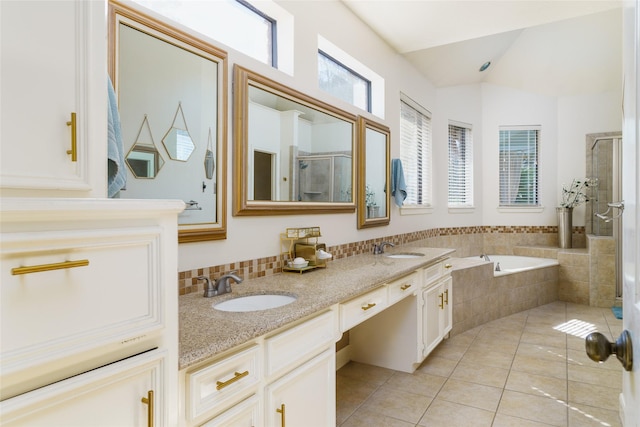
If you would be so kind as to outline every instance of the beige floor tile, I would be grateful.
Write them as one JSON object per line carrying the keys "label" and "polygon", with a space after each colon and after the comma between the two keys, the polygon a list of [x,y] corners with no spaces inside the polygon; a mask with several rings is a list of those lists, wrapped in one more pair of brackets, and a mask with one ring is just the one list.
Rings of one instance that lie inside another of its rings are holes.
{"label": "beige floor tile", "polygon": [[554,362],[566,362],[566,350],[565,348],[545,346],[536,344],[524,343],[524,342],[519,345],[516,355],[533,357],[542,360]]}
{"label": "beige floor tile", "polygon": [[435,356],[436,357],[440,357],[455,361],[459,361],[464,355],[467,350],[468,346],[466,345],[458,345],[452,344],[450,340],[445,340],[436,347],[431,353],[429,357]]}
{"label": "beige floor tile", "polygon": [[488,366],[484,366],[476,364],[471,364],[460,362],[450,377],[455,379],[494,387],[503,388],[509,373],[509,369],[505,369]]}
{"label": "beige floor tile", "polygon": [[505,369],[509,369],[513,361],[514,356],[511,354],[498,351],[486,351],[482,349],[471,349],[465,353],[461,360],[464,363],[474,363],[478,365],[482,365],[495,367]]}
{"label": "beige floor tile", "polygon": [[566,348],[566,336],[563,334],[553,335],[536,333],[528,331],[523,332],[521,342],[532,344],[554,347],[562,348]]}
{"label": "beige floor tile", "polygon": [[515,355],[520,341],[502,341],[493,339],[491,340],[477,340],[472,343],[468,351],[474,351],[478,350],[485,351],[495,351],[512,355]]}
{"label": "beige floor tile", "polygon": [[567,397],[567,384],[566,380],[545,376],[531,374],[512,370],[508,377],[505,389],[538,396],[547,397],[564,400],[566,401]]}
{"label": "beige floor tile", "polygon": [[538,375],[547,376],[566,380],[567,374],[566,363],[561,361],[555,362],[545,360],[541,360],[535,357],[520,355],[516,355],[512,366],[512,370]]}
{"label": "beige floor tile", "polygon": [[540,397],[508,390],[505,390],[498,409],[498,414],[503,414],[552,425],[557,426],[567,426],[567,404],[563,401],[544,397]]}
{"label": "beige floor tile", "polygon": [[569,418],[568,427],[601,427],[605,426],[609,427],[622,427],[618,411],[602,409],[578,404],[571,404],[569,410]]}
{"label": "beige floor tile", "polygon": [[379,386],[373,383],[355,379],[341,375],[336,375],[336,396],[339,401],[349,401],[358,404],[362,404],[366,399],[372,395]]}
{"label": "beige floor tile", "polygon": [[370,411],[415,424],[417,424],[431,402],[433,398],[390,387],[385,384],[381,387],[364,403],[362,407]]}
{"label": "beige floor tile", "polygon": [[538,422],[504,414],[498,413],[497,415],[496,413],[492,427],[548,427],[550,424]]}
{"label": "beige floor tile", "polygon": [[478,334],[474,342],[478,341],[499,342],[506,342],[508,343],[515,342],[515,343],[519,342],[523,331],[519,328],[515,330],[511,329],[507,329],[498,327],[484,327]]}
{"label": "beige floor tile", "polygon": [[382,414],[377,411],[371,411],[370,409],[361,407],[348,418],[340,427],[370,427],[374,426],[379,427],[413,427],[416,423],[407,422]]}
{"label": "beige floor tile", "polygon": [[447,401],[461,404],[477,408],[491,411],[495,411],[498,405],[502,393],[502,389],[458,380],[450,378],[438,393],[437,397]]}
{"label": "beige floor tile", "polygon": [[435,356],[429,355],[416,371],[418,373],[423,373],[445,377],[448,377],[452,373],[456,366],[458,362],[453,360]]}
{"label": "beige floor tile", "polygon": [[340,375],[351,378],[380,385],[387,381],[394,373],[393,370],[355,362],[349,362],[337,372]]}
{"label": "beige floor tile", "polygon": [[619,398],[620,390],[615,388],[605,387],[605,386],[569,381],[568,384],[568,400],[570,404],[582,404],[594,407],[612,410],[618,409],[619,405]]}
{"label": "beige floor tile", "polygon": [[611,356],[604,362],[599,363],[594,361],[589,358],[584,349],[582,351],[569,349],[567,351],[567,359],[569,364],[574,364],[589,367],[595,367],[599,368],[618,372],[621,368],[621,364],[616,360],[615,356]]}
{"label": "beige floor tile", "polygon": [[336,425],[340,426],[342,424],[361,406],[353,401],[349,401],[342,399],[338,398],[336,404]]}
{"label": "beige floor tile", "polygon": [[494,412],[446,401],[439,399],[435,399],[429,407],[424,415],[418,424],[419,426],[438,427],[464,426],[467,427],[490,427],[494,416]]}
{"label": "beige floor tile", "polygon": [[408,391],[430,397],[435,397],[438,392],[446,381],[446,377],[432,375],[424,373],[414,374],[410,374],[402,372],[397,372],[386,382],[385,386]]}
{"label": "beige floor tile", "polygon": [[574,364],[568,364],[568,380],[573,381],[604,386],[614,388],[620,391],[622,390],[622,368],[621,366],[619,375],[612,374],[612,370],[602,368],[597,363],[592,366],[586,366]]}

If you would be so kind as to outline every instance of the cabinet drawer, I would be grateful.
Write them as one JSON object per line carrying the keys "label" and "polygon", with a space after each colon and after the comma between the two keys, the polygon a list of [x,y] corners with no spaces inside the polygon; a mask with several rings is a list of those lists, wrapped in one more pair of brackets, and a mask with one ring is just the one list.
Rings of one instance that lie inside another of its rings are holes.
{"label": "cabinet drawer", "polygon": [[391,282],[387,286],[389,306],[412,294],[415,292],[419,285],[419,273],[413,273],[396,280]]}
{"label": "cabinet drawer", "polygon": [[[46,362],[58,361],[89,350],[112,351],[128,348],[164,327],[165,317],[162,291],[161,232],[159,227],[140,227],[133,229],[119,229],[52,231],[17,233],[3,233],[0,263],[1,294],[0,309],[2,342],[1,365],[3,376],[20,372],[22,376],[29,375],[30,368]],[[30,272],[22,267],[42,268],[44,271]],[[78,267],[65,263],[78,261]]]}
{"label": "cabinet drawer", "polygon": [[260,399],[255,395],[234,406],[218,416],[201,425],[203,427],[223,427],[227,426],[240,427],[256,427],[261,426],[260,407]]}
{"label": "cabinet drawer", "polygon": [[235,354],[225,358],[199,370],[186,374],[186,385],[187,417],[191,421],[209,412],[213,416],[213,410],[220,411],[238,402],[252,394],[261,377],[260,365],[259,346],[255,345]]}
{"label": "cabinet drawer", "polygon": [[383,286],[377,289],[355,298],[345,303],[340,304],[340,318],[341,332],[345,332],[353,327],[383,310],[387,307],[387,288]]}
{"label": "cabinet drawer", "polygon": [[265,340],[266,352],[266,376],[271,376],[285,369],[289,370],[316,355],[335,342],[336,316],[335,311],[329,311]]}
{"label": "cabinet drawer", "polygon": [[436,281],[445,274],[444,262],[440,262],[423,270],[423,280],[424,286],[428,286]]}

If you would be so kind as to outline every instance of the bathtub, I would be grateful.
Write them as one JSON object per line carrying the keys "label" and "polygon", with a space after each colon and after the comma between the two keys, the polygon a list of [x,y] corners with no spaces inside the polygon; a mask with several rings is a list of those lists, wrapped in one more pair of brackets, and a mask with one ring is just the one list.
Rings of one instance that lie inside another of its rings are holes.
{"label": "bathtub", "polygon": [[[509,255],[487,255],[494,264],[494,275],[495,277],[542,268],[559,265],[558,261],[556,259]],[[479,260],[480,256],[467,257],[467,259]],[[495,271],[499,263],[499,271]]]}

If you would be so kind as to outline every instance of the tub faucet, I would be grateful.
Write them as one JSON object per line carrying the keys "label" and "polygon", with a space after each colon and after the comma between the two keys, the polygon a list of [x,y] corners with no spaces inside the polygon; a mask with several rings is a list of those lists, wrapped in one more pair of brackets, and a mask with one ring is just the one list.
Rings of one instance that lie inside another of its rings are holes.
{"label": "tub faucet", "polygon": [[484,258],[487,261],[491,261],[488,255],[484,254],[482,254],[481,253],[480,258]]}
{"label": "tub faucet", "polygon": [[205,281],[205,287],[203,297],[207,298],[231,292],[232,291],[231,286],[229,280],[232,279],[237,283],[241,283],[243,280],[234,273],[236,272],[232,272],[225,274],[219,278],[213,284],[208,277],[204,276],[198,276],[196,279]]}
{"label": "tub faucet", "polygon": [[383,254],[384,252],[384,247],[387,246],[393,247],[396,246],[392,243],[388,242],[382,242],[379,244],[374,244],[373,249],[373,254]]}

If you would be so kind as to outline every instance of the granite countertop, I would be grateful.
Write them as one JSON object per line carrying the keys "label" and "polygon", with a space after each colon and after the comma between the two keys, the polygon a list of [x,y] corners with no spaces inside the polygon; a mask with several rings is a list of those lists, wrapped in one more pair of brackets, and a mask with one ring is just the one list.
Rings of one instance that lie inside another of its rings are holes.
{"label": "granite countertop", "polygon": [[[240,284],[232,283],[232,293],[205,299],[200,292],[179,296],[179,369],[184,369],[234,347],[266,334],[290,323],[355,297],[388,282],[446,258],[453,253],[454,249],[414,247],[396,247],[386,253],[403,252],[421,252],[425,257],[401,259],[390,258],[383,255],[364,254],[328,262],[327,267],[308,271],[302,274],[287,272],[256,279],[245,280]],[[297,296],[296,301],[284,306],[268,310],[248,312],[225,312],[213,309],[211,305],[240,296],[266,293]]]}

